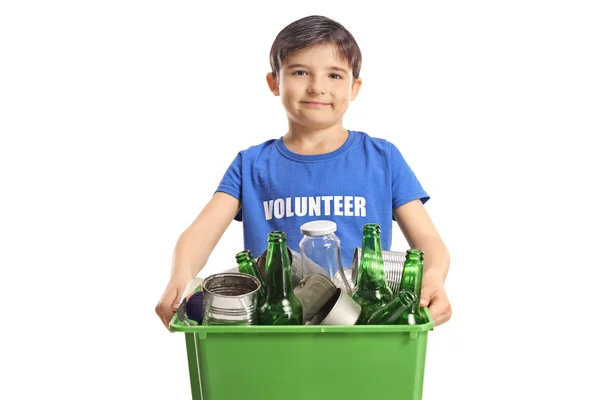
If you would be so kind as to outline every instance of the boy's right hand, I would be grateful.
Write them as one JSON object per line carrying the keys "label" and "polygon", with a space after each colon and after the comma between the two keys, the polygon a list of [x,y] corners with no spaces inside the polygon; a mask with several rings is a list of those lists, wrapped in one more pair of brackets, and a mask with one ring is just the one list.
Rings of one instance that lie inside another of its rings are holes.
{"label": "boy's right hand", "polygon": [[161,298],[155,308],[155,311],[167,329],[173,332],[170,328],[169,324],[173,316],[177,311],[179,305],[178,303],[185,289],[187,282],[184,280],[171,280],[165,289]]}

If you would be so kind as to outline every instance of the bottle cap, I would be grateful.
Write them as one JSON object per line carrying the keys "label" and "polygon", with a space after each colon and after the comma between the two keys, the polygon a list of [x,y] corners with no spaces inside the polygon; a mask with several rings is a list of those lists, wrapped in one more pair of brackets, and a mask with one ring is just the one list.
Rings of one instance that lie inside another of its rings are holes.
{"label": "bottle cap", "polygon": [[315,221],[308,222],[302,225],[300,229],[303,234],[309,236],[321,236],[333,233],[337,230],[337,225],[335,222],[326,220],[319,220]]}

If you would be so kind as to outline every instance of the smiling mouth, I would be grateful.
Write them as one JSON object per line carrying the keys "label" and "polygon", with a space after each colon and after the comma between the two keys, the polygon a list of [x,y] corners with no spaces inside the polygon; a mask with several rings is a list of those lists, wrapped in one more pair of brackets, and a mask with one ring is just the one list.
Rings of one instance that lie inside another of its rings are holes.
{"label": "smiling mouth", "polygon": [[302,103],[311,106],[329,106],[330,104],[331,103],[316,102],[306,101],[300,102]]}

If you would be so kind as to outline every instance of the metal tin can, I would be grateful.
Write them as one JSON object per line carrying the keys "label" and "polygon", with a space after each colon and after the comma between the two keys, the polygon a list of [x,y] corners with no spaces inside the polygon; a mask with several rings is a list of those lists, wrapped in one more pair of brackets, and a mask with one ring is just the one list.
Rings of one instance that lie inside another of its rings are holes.
{"label": "metal tin can", "polygon": [[319,273],[313,273],[306,276],[293,290],[295,295],[300,301],[302,305],[303,317],[303,322],[305,323],[311,320],[314,316],[336,292],[336,288],[334,284],[327,275]]}
{"label": "metal tin can", "polygon": [[335,293],[316,314],[309,323],[309,325],[355,325],[361,313],[361,307],[346,291],[340,288],[336,288]]}
{"label": "metal tin can", "polygon": [[213,274],[205,279],[203,290],[204,294],[203,321],[203,325],[253,325],[257,323],[256,316],[258,297],[258,293],[260,286],[258,279],[250,275],[241,273],[223,273],[219,274]]}
{"label": "metal tin can", "polygon": [[[332,280],[335,286],[351,294],[355,286],[354,283],[355,283],[352,278],[352,268],[343,268],[344,277],[337,271]],[[350,291],[348,291],[346,286],[344,283],[343,278],[348,283]]]}
{"label": "metal tin can", "polygon": [[[405,259],[405,252],[391,251],[382,251],[384,271],[388,285],[394,296],[399,293],[403,267]],[[356,283],[356,282],[361,255],[361,248],[356,246],[354,253],[351,270],[351,274],[352,288]]]}

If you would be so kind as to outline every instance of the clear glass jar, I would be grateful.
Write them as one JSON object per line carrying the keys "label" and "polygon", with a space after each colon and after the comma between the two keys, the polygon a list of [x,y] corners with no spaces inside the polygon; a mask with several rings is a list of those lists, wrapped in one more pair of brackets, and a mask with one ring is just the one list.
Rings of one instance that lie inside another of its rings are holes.
{"label": "clear glass jar", "polygon": [[[306,223],[301,226],[301,232],[304,236],[301,240],[299,245],[302,263],[303,275],[306,276],[312,273],[321,273],[333,280],[336,275],[345,277],[341,260],[341,254],[340,239],[335,233],[337,229],[337,223],[327,220],[318,220]],[[347,280],[342,279],[343,289],[350,291]]]}

